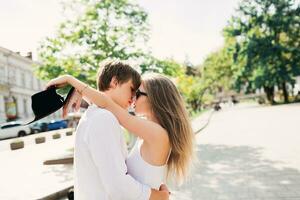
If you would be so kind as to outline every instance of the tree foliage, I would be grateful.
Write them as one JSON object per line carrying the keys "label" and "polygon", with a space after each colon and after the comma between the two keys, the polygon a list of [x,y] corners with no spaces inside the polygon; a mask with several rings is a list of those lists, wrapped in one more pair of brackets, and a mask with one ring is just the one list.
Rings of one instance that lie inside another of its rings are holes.
{"label": "tree foliage", "polygon": [[38,73],[41,78],[48,80],[66,73],[71,74],[78,78],[91,84],[95,84],[95,78],[100,62],[108,58],[126,60],[138,60],[147,54],[146,43],[148,39],[148,32],[147,13],[138,5],[129,0],[103,0],[99,1],[87,0],[75,0],[66,4],[65,12],[74,8],[75,3],[82,13],[67,18],[64,22],[60,24],[59,28],[55,37],[45,39],[41,44],[39,48],[39,55],[42,65],[38,67]]}
{"label": "tree foliage", "polygon": [[200,67],[204,86],[205,86],[206,90],[208,90],[211,95],[215,96],[220,93],[224,94],[225,95],[229,93],[232,89],[233,85],[233,80],[234,72],[232,54],[233,51],[230,45],[232,45],[233,41],[226,41],[225,45],[220,49],[217,51],[212,53],[208,56]]}
{"label": "tree foliage", "polygon": [[299,2],[292,0],[243,0],[240,4],[238,8],[237,16],[231,18],[228,25],[224,30],[226,38],[234,37],[236,41],[235,52],[233,55],[236,72],[235,77],[236,89],[240,89],[245,86],[250,92],[258,88],[264,88],[270,102],[274,104],[274,87],[277,86],[282,89],[285,102],[288,102],[288,98],[287,83],[294,84],[294,77],[300,74],[300,7]]}

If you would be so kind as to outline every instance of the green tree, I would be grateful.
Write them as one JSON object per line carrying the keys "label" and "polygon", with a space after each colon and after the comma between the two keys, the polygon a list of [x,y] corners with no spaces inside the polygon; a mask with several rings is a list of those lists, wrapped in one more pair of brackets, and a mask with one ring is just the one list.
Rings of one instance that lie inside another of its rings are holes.
{"label": "green tree", "polygon": [[145,44],[148,40],[148,32],[147,13],[137,4],[129,0],[103,0],[99,1],[85,0],[74,0],[66,4],[65,12],[74,9],[75,5],[77,9],[83,12],[69,17],[64,22],[60,24],[59,28],[55,37],[51,38],[46,38],[41,44],[39,50],[39,56],[42,64],[37,69],[41,78],[46,79],[51,79],[65,73],[69,73],[82,80],[87,82],[92,85],[95,84],[95,78],[99,63],[107,58],[126,60],[139,60],[148,53]]}
{"label": "green tree", "polygon": [[202,91],[203,91],[200,77],[186,75],[184,74],[183,74],[177,77],[177,86],[184,99],[187,104],[187,107],[190,113],[196,112],[201,110],[202,102],[202,95],[203,97]]}
{"label": "green tree", "polygon": [[232,91],[233,85],[233,80],[232,78],[234,74],[234,70],[232,67],[233,63],[232,54],[232,50],[230,46],[231,45],[233,41],[226,41],[225,46],[220,49],[217,51],[210,54],[205,60],[201,66],[200,64],[201,73],[201,77],[203,80],[203,88],[208,91],[210,95],[215,96],[220,93],[224,93],[224,94],[228,93]]}
{"label": "green tree", "polygon": [[236,89],[240,89],[245,86],[250,91],[263,87],[267,95],[268,100],[274,104],[274,87],[277,86],[283,91],[284,101],[288,103],[288,96],[287,83],[294,84],[294,77],[300,74],[300,16],[300,7],[299,2],[292,0],[245,0],[240,3],[237,16],[230,19],[229,24],[224,30],[226,37],[234,37],[236,40],[234,58],[236,71],[235,76]]}
{"label": "green tree", "polygon": [[151,71],[156,73],[160,73],[171,77],[177,77],[183,74],[184,74],[184,69],[183,65],[179,63],[173,59],[159,59],[152,57],[151,56],[151,61],[147,63],[146,64],[144,68],[142,69],[142,73]]}

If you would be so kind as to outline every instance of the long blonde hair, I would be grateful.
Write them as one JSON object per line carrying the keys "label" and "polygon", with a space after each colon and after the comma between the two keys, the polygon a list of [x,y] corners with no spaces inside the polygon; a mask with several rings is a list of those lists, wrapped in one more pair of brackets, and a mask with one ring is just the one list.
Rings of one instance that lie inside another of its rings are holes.
{"label": "long blonde hair", "polygon": [[183,100],[178,90],[173,82],[168,78],[162,75],[158,74],[147,74],[143,79],[143,84],[146,91],[148,95],[148,99],[150,103],[152,111],[159,123],[168,133],[171,149],[171,153],[167,164],[168,168],[168,178],[172,174],[178,182],[182,182],[187,176],[194,157],[194,134],[190,122],[186,108]]}

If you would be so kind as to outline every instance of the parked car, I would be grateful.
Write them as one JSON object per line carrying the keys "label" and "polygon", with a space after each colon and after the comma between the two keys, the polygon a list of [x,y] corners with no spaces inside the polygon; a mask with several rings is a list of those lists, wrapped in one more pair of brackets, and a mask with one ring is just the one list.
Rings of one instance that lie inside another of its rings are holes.
{"label": "parked car", "polygon": [[34,123],[34,124],[30,126],[32,134],[33,133],[37,133],[44,132],[48,130],[48,123],[46,122],[38,122]]}
{"label": "parked car", "polygon": [[22,122],[18,121],[15,121],[6,123],[0,125],[0,139],[4,139],[16,137],[22,137],[27,135],[31,133],[31,129],[30,129],[29,125],[22,125]]}
{"label": "parked car", "polygon": [[49,130],[47,131],[60,129],[67,128],[67,121],[65,120],[52,120],[48,125],[47,128]]}

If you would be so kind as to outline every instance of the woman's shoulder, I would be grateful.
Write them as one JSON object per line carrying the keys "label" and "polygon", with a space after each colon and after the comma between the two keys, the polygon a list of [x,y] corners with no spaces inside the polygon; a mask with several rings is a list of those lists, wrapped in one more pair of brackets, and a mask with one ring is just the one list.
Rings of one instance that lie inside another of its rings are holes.
{"label": "woman's shoulder", "polygon": [[169,149],[170,144],[169,139],[169,135],[166,129],[165,129],[161,126],[158,124],[156,124],[156,126],[155,130],[152,135],[153,135],[152,140],[148,141],[145,142],[152,146],[154,145],[155,146],[161,146],[168,147]]}

